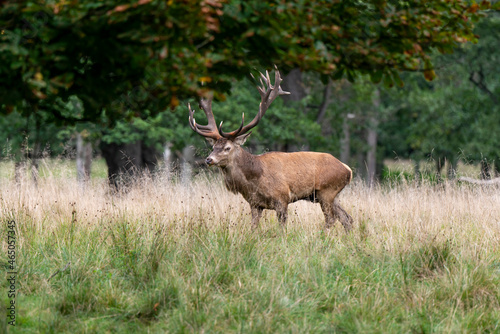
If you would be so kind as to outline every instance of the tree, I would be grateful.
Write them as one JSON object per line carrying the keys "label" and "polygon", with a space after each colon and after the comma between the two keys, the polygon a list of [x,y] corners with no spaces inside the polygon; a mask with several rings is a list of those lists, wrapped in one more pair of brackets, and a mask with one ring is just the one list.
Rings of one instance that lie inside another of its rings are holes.
{"label": "tree", "polygon": [[[345,76],[352,81],[358,72],[369,74],[374,82],[382,80],[388,85],[401,84],[398,70],[422,71],[429,80],[435,76],[429,51],[435,48],[447,53],[459,43],[476,40],[472,25],[481,15],[479,10],[490,6],[485,0],[481,5],[464,1],[413,1],[390,3],[383,1],[344,1],[340,2],[318,1],[226,1],[208,0],[164,1],[141,0],[137,2],[117,5],[113,0],[76,2],[6,1],[0,13],[1,39],[0,73],[5,80],[2,84],[2,111],[36,114],[41,106],[52,114],[45,122],[64,125],[86,122],[96,123],[103,127],[113,127],[119,120],[146,119],[164,111],[167,107],[176,108],[185,98],[207,96],[214,90],[215,99],[223,100],[234,78],[242,78],[256,66],[269,68],[274,63],[286,72],[298,68],[319,73],[325,82],[330,78],[335,80]],[[76,115],[51,108],[56,102],[65,103],[73,95],[82,101],[84,109]]]}

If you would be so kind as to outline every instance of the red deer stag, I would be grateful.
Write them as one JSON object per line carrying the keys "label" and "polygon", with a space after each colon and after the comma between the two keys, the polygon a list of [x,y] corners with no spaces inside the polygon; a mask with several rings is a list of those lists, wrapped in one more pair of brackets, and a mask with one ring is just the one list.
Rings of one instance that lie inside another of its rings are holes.
{"label": "red deer stag", "polygon": [[218,166],[223,171],[226,187],[232,192],[241,194],[250,205],[252,217],[252,228],[257,228],[264,208],[276,211],[281,226],[285,226],[287,218],[287,210],[288,204],[300,200],[309,200],[313,202],[319,202],[325,216],[325,227],[332,227],[338,218],[346,230],[351,230],[353,219],[336,201],[336,195],[352,180],[352,172],[350,168],[328,153],[306,152],[285,153],[281,152],[271,152],[255,156],[240,147],[252,133],[248,131],[256,126],[264,115],[270,104],[280,95],[291,94],[281,89],[280,84],[282,80],[279,71],[275,67],[275,82],[272,86],[268,71],[264,76],[261,72],[261,87],[257,87],[261,96],[261,101],[258,113],[249,124],[244,125],[244,113],[242,117],[241,124],[237,130],[227,133],[222,131],[222,121],[218,128],[212,111],[211,100],[201,99],[199,106],[206,114],[208,121],[207,125],[198,125],[194,118],[194,112],[189,104],[189,124],[195,132],[205,137],[213,147],[213,151],[206,159],[206,164]]}

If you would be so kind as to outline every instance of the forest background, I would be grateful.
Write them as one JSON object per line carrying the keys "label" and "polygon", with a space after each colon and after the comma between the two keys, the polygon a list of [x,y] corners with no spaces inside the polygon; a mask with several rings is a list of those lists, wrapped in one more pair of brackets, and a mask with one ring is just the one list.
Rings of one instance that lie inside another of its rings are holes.
{"label": "forest background", "polygon": [[6,1],[0,12],[0,113],[1,159],[14,162],[16,178],[28,169],[36,180],[41,157],[77,158],[80,180],[89,179],[92,158],[103,156],[106,162],[111,183],[117,185],[126,177],[145,170],[153,171],[162,166],[178,166],[186,163],[197,166],[209,150],[208,145],[190,130],[187,121],[187,102],[194,104],[201,97],[214,97],[216,119],[228,128],[237,126],[243,111],[250,118],[257,111],[259,98],[252,76],[276,65],[285,76],[283,86],[291,95],[274,103],[247,145],[252,152],[309,150],[330,152],[352,167],[357,175],[370,183],[389,176],[383,161],[398,159],[411,160],[416,175],[420,172],[420,162],[431,162],[434,167],[430,175],[439,179],[446,161],[448,178],[456,177],[457,163],[480,164],[482,179],[498,175],[498,162],[500,78],[500,16],[494,2],[440,1],[311,1],[141,1],[119,5],[114,1]]}

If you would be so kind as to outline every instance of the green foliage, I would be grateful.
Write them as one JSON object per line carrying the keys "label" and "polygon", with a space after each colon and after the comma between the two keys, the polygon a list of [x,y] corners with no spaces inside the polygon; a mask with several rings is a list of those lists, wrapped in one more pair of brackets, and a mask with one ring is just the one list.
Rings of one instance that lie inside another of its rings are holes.
{"label": "green foliage", "polygon": [[[285,106],[282,100],[278,99],[273,104],[266,113],[265,118],[252,132],[249,145],[255,147],[259,147],[260,150],[272,147],[285,147],[288,145],[304,145],[311,144],[317,147],[322,140],[320,127],[314,120],[309,118],[302,113],[299,108],[289,107]],[[224,129],[236,129],[239,125],[241,121],[241,116],[244,112],[246,121],[252,119],[257,113],[260,101],[260,96],[255,86],[257,83],[247,80],[236,85],[227,100],[222,102],[214,102],[213,109],[218,121],[224,121]]]}
{"label": "green foliage", "polygon": [[[355,89],[357,109],[367,109],[372,88],[366,84],[366,78],[390,86],[403,86],[401,71],[423,72],[425,79],[434,79],[436,59],[432,50],[447,54],[465,42],[477,42],[474,26],[485,38],[478,51],[485,63],[495,64],[494,33],[499,21],[491,12],[487,21],[483,17],[491,2],[443,1],[416,1],[396,2],[374,1],[246,1],[162,1],[158,0],[119,4],[114,1],[85,0],[76,2],[7,1],[0,11],[0,112],[17,125],[23,120],[33,121],[34,125],[26,124],[24,134],[40,148],[50,144],[54,152],[61,152],[61,144],[52,139],[55,132],[58,138],[70,139],[73,131],[85,131],[91,141],[102,138],[105,142],[126,143],[140,139],[159,148],[167,141],[172,141],[176,150],[195,141],[186,124],[184,101],[212,95],[221,103],[217,117],[226,121],[225,127],[235,126],[242,111],[255,110],[258,97],[255,92],[246,94],[240,87],[231,88],[235,82],[257,69],[270,68],[274,63],[285,73],[296,67],[314,74],[325,83],[330,79],[362,82]],[[418,150],[426,155],[440,145],[443,154],[450,155],[462,149],[493,155],[496,138],[489,136],[497,116],[477,117],[472,112],[479,100],[466,94],[468,102],[462,105],[457,96],[451,107],[436,97],[453,95],[451,89],[425,98],[415,95],[408,110],[396,99],[384,98],[380,119],[389,119],[394,112],[404,114],[403,119],[414,121],[413,115],[419,116],[408,134],[388,135],[408,157]],[[309,103],[319,104],[317,91],[299,105],[284,106],[276,103],[254,134],[250,144],[254,149],[300,147],[336,152],[342,134],[337,128],[347,107],[330,106],[324,123],[318,126],[314,113],[308,110]],[[475,72],[484,71],[492,94],[498,94],[494,65],[479,67],[474,63]],[[4,131],[1,136],[8,138],[12,152],[19,152],[24,139],[12,131]],[[366,150],[362,140],[352,142],[361,151]],[[452,143],[445,137],[450,133],[460,133]],[[369,125],[357,122],[358,133]],[[431,133],[427,133],[424,125],[434,123]],[[478,125],[466,130],[463,125],[472,122]],[[488,142],[487,148],[478,150],[479,143]],[[165,110],[178,108],[175,115]],[[444,110],[450,113],[446,117],[438,113]],[[391,126],[401,129],[401,121]],[[481,139],[470,143],[472,137]]]}
{"label": "green foliage", "polygon": [[167,114],[160,114],[158,115],[145,118],[147,119],[134,118],[129,122],[119,121],[114,128],[107,130],[102,130],[103,134],[101,140],[107,143],[124,144],[132,143],[141,140],[149,147],[155,147],[160,153],[163,149],[163,143],[172,140],[174,131],[170,128],[171,124],[166,119]]}
{"label": "green foliage", "polygon": [[[71,3],[48,2],[41,5],[30,1],[8,2],[0,11],[2,31],[1,45],[2,53],[0,74],[7,79],[2,87],[4,108],[11,108],[25,99],[36,105],[44,100],[77,95],[84,104],[83,119],[98,121],[104,107],[110,122],[129,116],[127,103],[132,93],[135,104],[156,104],[150,111],[159,112],[167,106],[176,107],[184,97],[206,95],[207,89],[214,89],[219,93],[228,92],[233,77],[241,77],[257,64],[297,67],[337,77],[344,72],[351,81],[357,72],[370,73],[376,82],[384,75],[387,84],[400,83],[397,70],[424,68],[426,77],[432,78],[431,49],[449,50],[458,43],[476,39],[472,32],[473,22],[480,17],[479,6],[461,0],[445,4],[439,1],[423,3],[419,1],[394,4],[379,1],[330,3],[319,1],[310,3],[296,2],[253,1],[203,2],[196,0],[185,2],[145,1],[134,4],[117,5],[114,1],[97,1],[88,0]],[[75,122],[74,118],[55,113],[57,122]],[[489,7],[489,2],[482,2],[482,9]]]}

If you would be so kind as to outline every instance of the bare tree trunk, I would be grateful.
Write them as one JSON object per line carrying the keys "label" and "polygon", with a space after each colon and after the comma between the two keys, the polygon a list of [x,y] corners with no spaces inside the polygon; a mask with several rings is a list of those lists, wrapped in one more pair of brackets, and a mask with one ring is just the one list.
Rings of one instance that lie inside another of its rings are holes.
{"label": "bare tree trunk", "polygon": [[113,189],[113,190],[126,189],[139,174],[142,165],[141,146],[141,141],[135,141],[137,142],[124,144],[107,143],[101,142],[100,146],[102,154],[106,161],[108,168],[108,180]]}
{"label": "bare tree trunk", "polygon": [[447,160],[448,163],[447,176],[449,180],[452,180],[456,178],[457,165],[458,163],[457,159],[453,159],[451,160]]}
{"label": "bare tree trunk", "polygon": [[367,143],[369,147],[367,154],[366,162],[367,166],[367,182],[370,187],[372,187],[376,179],[376,159],[377,137],[377,130],[378,120],[374,117],[370,117],[370,121],[371,125],[368,129],[367,138]]}
{"label": "bare tree trunk", "polygon": [[181,177],[181,182],[184,184],[189,184],[191,181],[192,176],[193,172],[192,165],[194,164],[195,158],[195,150],[193,146],[187,146],[183,148],[182,155]]}
{"label": "bare tree trunk", "polygon": [[[301,100],[307,96],[307,93],[303,82],[301,69],[295,68],[288,73],[284,78],[281,84],[282,89],[291,93],[291,94],[282,96],[285,105],[289,106],[293,105],[296,107],[293,103]],[[294,144],[285,143],[284,145],[280,145],[279,151],[291,152],[300,150],[300,146],[294,143]],[[309,142],[306,142],[303,148],[307,150],[309,146]],[[302,110],[302,113],[305,113],[305,110]]]}
{"label": "bare tree trunk", "polygon": [[357,168],[356,176],[357,174],[361,179],[365,179],[366,175],[366,161],[364,152],[360,151],[359,150],[356,154]]}
{"label": "bare tree trunk", "polygon": [[376,152],[377,148],[378,132],[378,126],[379,122],[378,117],[378,110],[380,106],[380,91],[377,89],[373,92],[372,101],[374,109],[369,117],[369,124],[367,132],[367,143],[369,147],[367,154],[367,182],[370,187],[373,186],[376,179],[377,165],[377,159]]}
{"label": "bare tree trunk", "polygon": [[291,93],[290,95],[283,95],[282,97],[285,103],[287,104],[293,101],[299,101],[306,97],[307,95],[302,79],[302,73],[299,68],[295,68],[288,73],[284,78],[281,84],[282,89]]}
{"label": "bare tree trunk", "polygon": [[331,101],[331,93],[332,81],[333,80],[329,79],[327,85],[325,85],[323,92],[323,99],[319,108],[318,114],[316,120],[317,123],[320,124],[322,123],[324,118],[326,114],[327,109]]}
{"label": "bare tree trunk", "polygon": [[444,166],[444,158],[440,157],[437,157],[436,164],[436,175],[438,182],[441,182],[442,180],[441,173]]}
{"label": "bare tree trunk", "polygon": [[415,160],[413,161],[414,173],[414,179],[418,182],[422,181],[421,180],[420,162],[420,160]]}
{"label": "bare tree trunk", "polygon": [[90,179],[91,168],[92,158],[92,147],[91,143],[85,142],[81,134],[82,133],[76,133],[76,157],[77,175],[77,179],[80,185],[85,185]]}
{"label": "bare tree trunk", "polygon": [[481,162],[481,179],[486,180],[491,179],[491,176],[490,165],[486,159],[482,159]]}
{"label": "bare tree trunk", "polygon": [[[31,155],[31,173],[34,184],[38,187],[39,171],[39,161],[41,157],[40,131],[40,122],[39,118],[35,112],[35,132],[33,148]],[[38,110],[37,106],[34,111]]]}
{"label": "bare tree trunk", "polygon": [[345,163],[348,164],[350,159],[351,152],[350,151],[350,128],[347,116],[344,116],[343,121],[342,127],[343,131],[343,137],[341,141],[341,145],[340,160]]}
{"label": "bare tree trunk", "polygon": [[169,148],[171,147],[171,143],[167,143],[164,147],[163,156],[164,168],[164,172],[168,180],[170,177],[170,172],[171,174],[173,168],[172,163],[172,155],[173,157],[172,150]]}

